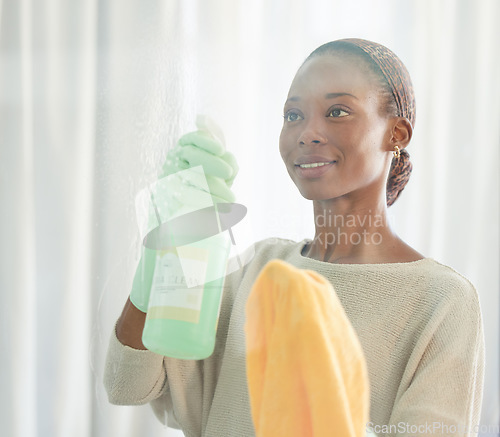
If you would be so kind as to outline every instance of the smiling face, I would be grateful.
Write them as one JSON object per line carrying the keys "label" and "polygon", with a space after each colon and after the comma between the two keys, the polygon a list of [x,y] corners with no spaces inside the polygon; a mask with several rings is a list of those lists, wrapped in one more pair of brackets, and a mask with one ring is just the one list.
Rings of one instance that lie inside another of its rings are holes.
{"label": "smiling face", "polygon": [[323,200],[344,197],[355,201],[366,196],[385,196],[385,187],[391,159],[391,119],[384,110],[384,96],[372,73],[355,57],[331,54],[312,57],[299,69],[292,83],[284,109],[284,122],[280,137],[280,152],[290,176],[304,197],[311,200]]}

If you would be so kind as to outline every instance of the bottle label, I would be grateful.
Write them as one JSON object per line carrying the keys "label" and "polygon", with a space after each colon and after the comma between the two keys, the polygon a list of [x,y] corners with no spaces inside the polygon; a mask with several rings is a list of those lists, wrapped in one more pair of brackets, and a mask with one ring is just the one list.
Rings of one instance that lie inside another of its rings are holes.
{"label": "bottle label", "polygon": [[164,319],[179,320],[198,324],[200,315],[209,254],[207,250],[199,247],[183,246],[180,254],[175,248],[158,252],[151,291],[151,295],[147,315],[147,319]]}

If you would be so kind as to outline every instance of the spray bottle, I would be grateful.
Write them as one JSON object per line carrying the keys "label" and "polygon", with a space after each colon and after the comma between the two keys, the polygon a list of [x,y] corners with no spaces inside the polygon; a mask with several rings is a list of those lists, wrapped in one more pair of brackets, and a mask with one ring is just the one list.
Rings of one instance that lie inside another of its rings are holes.
{"label": "spray bottle", "polygon": [[[227,262],[231,244],[234,240],[230,227],[245,215],[246,210],[242,205],[226,203],[214,203],[201,165],[169,175],[148,188],[150,202],[149,231],[144,239],[145,250],[151,258],[155,258],[145,325],[142,338],[144,346],[158,354],[181,359],[205,359],[213,353]],[[188,199],[196,199],[187,204]]]}

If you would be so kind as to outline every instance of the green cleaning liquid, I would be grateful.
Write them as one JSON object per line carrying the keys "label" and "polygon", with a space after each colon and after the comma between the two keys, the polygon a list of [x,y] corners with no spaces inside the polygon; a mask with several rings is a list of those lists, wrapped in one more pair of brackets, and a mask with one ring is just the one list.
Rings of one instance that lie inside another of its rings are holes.
{"label": "green cleaning liquid", "polygon": [[227,232],[221,232],[211,237],[186,245],[157,251],[155,268],[152,282],[148,308],[142,339],[144,346],[155,353],[175,358],[196,360],[205,359],[213,353],[227,262],[231,241]]}

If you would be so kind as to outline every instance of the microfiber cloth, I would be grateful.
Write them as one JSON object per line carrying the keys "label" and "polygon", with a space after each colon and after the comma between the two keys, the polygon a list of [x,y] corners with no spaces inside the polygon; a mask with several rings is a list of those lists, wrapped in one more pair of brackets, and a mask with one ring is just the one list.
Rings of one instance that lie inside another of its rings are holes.
{"label": "microfiber cloth", "polygon": [[252,416],[257,437],[331,437],[364,436],[369,407],[369,387],[366,363],[360,343],[331,284],[321,275],[311,270],[300,270],[281,260],[271,260],[261,271],[253,286],[246,304],[246,320],[245,324],[247,377]]}

